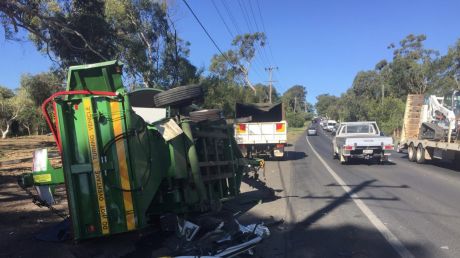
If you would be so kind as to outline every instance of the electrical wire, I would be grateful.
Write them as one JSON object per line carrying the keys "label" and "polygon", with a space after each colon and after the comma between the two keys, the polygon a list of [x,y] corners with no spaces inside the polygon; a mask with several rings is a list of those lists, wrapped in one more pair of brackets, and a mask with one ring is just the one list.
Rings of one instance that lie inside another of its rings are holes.
{"label": "electrical wire", "polygon": [[241,34],[241,31],[237,22],[226,2],[225,0],[222,0],[223,5],[226,12],[234,26],[235,27],[238,34]]}
{"label": "electrical wire", "polygon": [[[264,46],[259,47],[262,49],[262,55],[265,59],[266,63],[268,63],[271,67],[273,63],[272,62],[268,56],[267,51],[265,47],[266,44],[268,44],[268,39],[267,41],[268,36],[265,31],[262,30],[262,31],[266,37],[266,38]],[[258,24],[257,20],[252,3],[252,0],[249,0],[248,3],[250,8],[249,8],[252,15],[251,15],[253,19],[256,26],[257,31],[261,31]]]}
{"label": "electrical wire", "polygon": [[214,0],[211,0],[212,3],[214,7],[220,18],[224,24],[226,28],[232,39],[235,37],[232,31],[231,31],[229,26],[228,26],[219,9],[215,3]]}
{"label": "electrical wire", "polygon": [[[259,0],[256,0],[257,5],[259,14],[261,20],[262,28],[264,32],[267,36],[268,37],[267,31],[266,29],[264,20],[262,14],[260,6]],[[269,52],[274,63],[276,63],[276,61],[273,54],[270,43],[269,44],[268,40],[266,45],[268,45]]]}
{"label": "electrical wire", "polygon": [[[183,2],[192,14],[201,27],[204,31],[207,36],[211,41],[219,52],[226,60],[230,65],[233,65],[231,61],[228,58],[223,52],[215,41],[207,30],[197,16],[186,0],[182,0]],[[241,70],[241,67],[240,68]]]}
{"label": "electrical wire", "polygon": [[[200,26],[204,31],[207,36],[211,41],[219,52],[224,58],[227,62],[229,64],[232,66],[235,66],[223,52],[220,48],[216,42],[212,37],[208,31],[204,26],[191,7],[187,2],[186,0],[182,0],[183,2],[192,14],[197,22],[198,22]],[[246,73],[245,69],[241,64],[237,64],[238,68],[244,73]]]}
{"label": "electrical wire", "polygon": [[[250,17],[249,12],[246,8],[246,5],[239,0],[238,0],[238,4],[241,10],[241,13],[245,22],[250,33],[254,33],[255,31],[253,27],[252,20]],[[263,78],[258,71],[259,69],[262,70],[264,70],[262,69],[268,65],[264,65],[268,63],[270,63],[263,60],[262,55],[255,55],[253,59],[254,61],[254,66],[253,70],[259,75],[261,79]],[[255,48],[256,52],[261,53],[262,53],[261,47],[259,44],[255,44]],[[257,66],[260,68],[258,69],[255,68]]]}

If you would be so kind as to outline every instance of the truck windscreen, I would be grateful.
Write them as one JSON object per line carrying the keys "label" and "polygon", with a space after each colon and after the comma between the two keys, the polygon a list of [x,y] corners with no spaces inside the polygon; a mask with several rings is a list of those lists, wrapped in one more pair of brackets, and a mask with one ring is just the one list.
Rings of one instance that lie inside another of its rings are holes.
{"label": "truck windscreen", "polygon": [[346,132],[347,133],[374,133],[374,131],[372,127],[367,124],[364,124],[360,125],[347,125]]}

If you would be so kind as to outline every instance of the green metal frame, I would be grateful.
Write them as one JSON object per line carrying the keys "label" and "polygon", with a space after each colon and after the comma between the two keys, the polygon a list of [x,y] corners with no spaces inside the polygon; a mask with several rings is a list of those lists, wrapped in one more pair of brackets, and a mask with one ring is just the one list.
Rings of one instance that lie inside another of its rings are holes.
{"label": "green metal frame", "polygon": [[62,148],[62,173],[54,171],[46,171],[42,174],[52,174],[52,183],[60,183],[65,179],[70,213],[73,225],[75,239],[84,239],[115,234],[143,228],[151,224],[155,218],[165,213],[183,214],[220,208],[222,201],[238,196],[242,175],[247,163],[242,161],[242,156],[235,142],[231,129],[224,120],[196,123],[190,121],[177,110],[169,112],[166,120],[173,119],[184,132],[171,140],[166,141],[154,124],[148,124],[132,110],[129,100],[121,79],[122,64],[114,60],[97,64],[70,67],[68,76],[67,91],[81,90],[117,92],[116,96],[88,95],[74,95],[55,99],[56,126]]}

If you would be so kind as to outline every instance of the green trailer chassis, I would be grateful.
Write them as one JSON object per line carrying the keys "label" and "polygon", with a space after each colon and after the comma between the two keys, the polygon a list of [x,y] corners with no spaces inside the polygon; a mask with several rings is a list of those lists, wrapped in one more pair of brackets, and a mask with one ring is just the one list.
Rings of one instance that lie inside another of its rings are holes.
{"label": "green trailer chassis", "polygon": [[[78,240],[104,236],[141,229],[155,222],[164,213],[184,214],[220,209],[222,201],[238,196],[242,176],[249,165],[257,166],[259,161],[248,161],[243,158],[234,140],[232,130],[223,119],[215,121],[191,122],[184,109],[168,108],[168,115],[164,119],[151,123],[145,122],[142,117],[135,113],[130,105],[129,94],[123,86],[121,78],[122,65],[116,61],[71,67],[68,74],[67,89],[50,97],[43,105],[43,110],[61,153],[62,168],[39,172],[33,173],[34,185],[53,185],[65,182],[71,220],[73,227],[74,238]],[[172,138],[167,138],[161,129],[167,123],[175,124],[181,130]]]}

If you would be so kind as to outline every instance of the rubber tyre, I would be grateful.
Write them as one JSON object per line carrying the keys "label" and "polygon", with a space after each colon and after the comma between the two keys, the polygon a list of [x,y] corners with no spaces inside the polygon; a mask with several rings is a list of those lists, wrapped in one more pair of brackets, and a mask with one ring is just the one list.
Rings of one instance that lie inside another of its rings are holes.
{"label": "rubber tyre", "polygon": [[408,157],[409,161],[413,161],[412,162],[416,161],[416,148],[412,145],[414,144],[410,144],[408,148]]}
{"label": "rubber tyre", "polygon": [[156,107],[165,107],[169,106],[176,107],[180,107],[189,105],[195,100],[199,99],[203,97],[203,91],[200,85],[189,85],[185,86],[181,86],[159,93],[154,96],[154,102]]}
{"label": "rubber tyre", "polygon": [[337,151],[336,153],[336,151],[332,145],[333,151],[333,159],[339,159],[339,155]]}
{"label": "rubber tyre", "polygon": [[418,164],[422,164],[425,163],[425,150],[421,144],[420,143],[417,147],[416,152],[416,156],[415,154],[416,161]]}
{"label": "rubber tyre", "polygon": [[379,158],[378,161],[378,162],[380,165],[384,165],[389,163],[389,159],[388,156],[384,156],[383,158]]}
{"label": "rubber tyre", "polygon": [[190,112],[190,119],[195,122],[199,122],[208,120],[213,121],[221,119],[221,110],[217,109],[211,109],[207,110],[202,110],[198,111]]}

